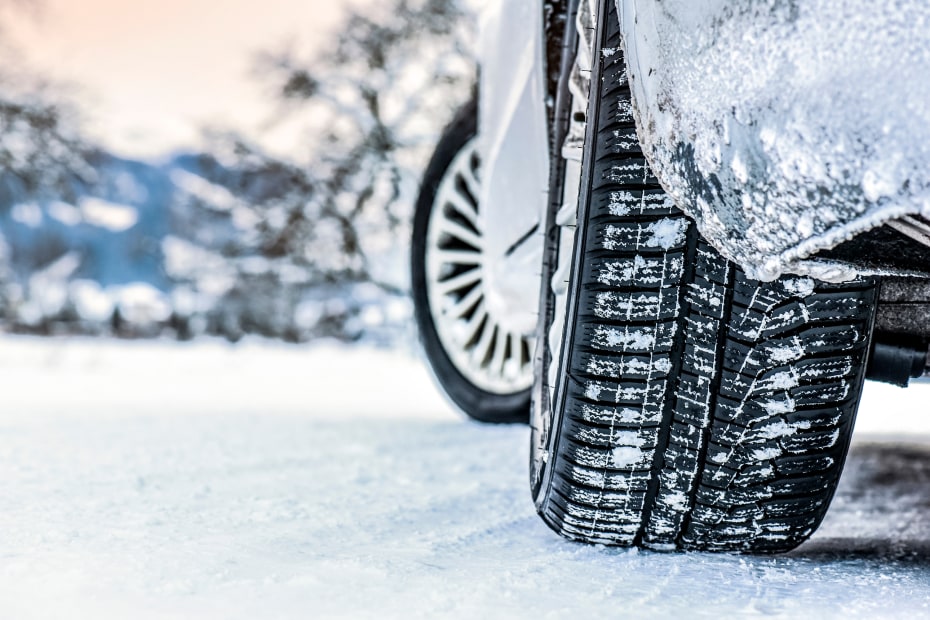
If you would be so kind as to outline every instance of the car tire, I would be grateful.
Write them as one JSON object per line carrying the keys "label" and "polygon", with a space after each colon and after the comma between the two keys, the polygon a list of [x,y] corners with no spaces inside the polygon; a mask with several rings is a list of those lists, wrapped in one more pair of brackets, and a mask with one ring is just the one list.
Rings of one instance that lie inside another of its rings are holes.
{"label": "car tire", "polygon": [[[411,249],[412,294],[418,331],[427,362],[439,387],[458,409],[474,420],[489,423],[527,423],[529,416],[530,389],[532,382],[532,346],[529,340],[513,341],[498,352],[494,320],[484,309],[481,287],[482,254],[477,182],[480,163],[476,147],[477,121],[477,101],[473,100],[463,108],[444,132],[425,173],[415,208]],[[456,330],[464,325],[464,336]]]}
{"label": "car tire", "polygon": [[[674,205],[651,172],[637,140],[614,0],[596,0],[599,6],[576,231],[563,326],[553,325],[553,295],[544,293],[541,310],[539,365],[534,398],[531,487],[538,512],[552,529],[575,541],[666,550],[784,552],[800,544],[819,526],[834,493],[846,457],[865,374],[876,302],[877,281],[867,278],[835,285],[789,275],[771,283],[754,282],[702,240],[695,224]],[[556,213],[550,213],[546,225],[545,282],[558,268]],[[545,345],[551,329],[559,330],[560,351],[556,356]]]}

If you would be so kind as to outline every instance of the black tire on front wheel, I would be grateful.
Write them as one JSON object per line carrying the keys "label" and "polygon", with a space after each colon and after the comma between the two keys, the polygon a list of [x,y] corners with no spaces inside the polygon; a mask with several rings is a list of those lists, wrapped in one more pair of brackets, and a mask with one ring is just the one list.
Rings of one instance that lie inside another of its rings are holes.
{"label": "black tire on front wheel", "polygon": [[[602,0],[596,49],[573,262],[561,359],[551,360],[544,351],[537,381],[545,383],[549,364],[558,364],[556,386],[537,389],[533,426],[533,491],[539,514],[555,531],[579,541],[662,549],[781,552],[799,545],[818,527],[833,496],[846,456],[864,378],[876,300],[876,280],[866,279],[831,285],[800,277],[786,277],[771,283],[754,282],[702,240],[694,224],[667,197],[650,170],[638,144],[613,138],[635,131],[623,54],[601,54],[599,48],[620,50],[619,29],[614,0]],[[548,247],[542,277],[553,275],[558,253]],[[549,324],[542,324],[538,342],[545,343]]]}
{"label": "black tire on front wheel", "polygon": [[437,204],[437,192],[454,159],[477,135],[477,98],[462,108],[443,134],[424,175],[414,212],[411,258],[412,293],[416,322],[423,350],[438,385],[446,395],[461,411],[474,420],[489,423],[527,423],[529,415],[530,389],[522,389],[507,393],[491,392],[477,386],[455,365],[437,332],[436,319],[429,304],[426,260],[427,248],[427,233],[431,217],[435,216],[435,210],[444,206]]}

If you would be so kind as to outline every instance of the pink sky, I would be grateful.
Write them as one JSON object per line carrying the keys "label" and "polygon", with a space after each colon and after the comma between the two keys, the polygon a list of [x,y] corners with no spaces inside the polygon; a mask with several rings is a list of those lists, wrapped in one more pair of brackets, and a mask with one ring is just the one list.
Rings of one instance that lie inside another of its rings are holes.
{"label": "pink sky", "polygon": [[54,77],[80,86],[82,100],[88,107],[91,132],[118,152],[134,156],[156,156],[170,149],[197,144],[197,127],[204,122],[223,122],[244,126],[256,126],[264,119],[260,91],[250,76],[251,53],[295,40],[305,47],[333,27],[350,0],[77,0],[45,0],[39,19],[16,19],[8,30],[32,64]]}

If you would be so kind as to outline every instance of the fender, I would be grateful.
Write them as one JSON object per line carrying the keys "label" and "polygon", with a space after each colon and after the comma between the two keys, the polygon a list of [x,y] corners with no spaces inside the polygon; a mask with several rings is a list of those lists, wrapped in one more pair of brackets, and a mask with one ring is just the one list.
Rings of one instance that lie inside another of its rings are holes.
{"label": "fender", "polygon": [[918,0],[617,0],[638,129],[648,160],[665,189],[698,226],[708,242],[758,280],[771,280],[783,273],[808,274],[832,281],[855,277],[857,266],[817,258],[817,254],[884,224],[900,227],[911,216],[930,217],[930,42],[930,3]]}

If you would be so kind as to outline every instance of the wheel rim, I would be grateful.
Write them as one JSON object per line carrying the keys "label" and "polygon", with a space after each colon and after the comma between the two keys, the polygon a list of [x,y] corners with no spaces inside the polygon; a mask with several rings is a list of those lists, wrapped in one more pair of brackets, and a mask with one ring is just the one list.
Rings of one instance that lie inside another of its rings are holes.
{"label": "wheel rim", "polygon": [[512,394],[529,389],[533,380],[532,353],[534,346],[534,335],[518,333],[506,326],[506,318],[487,304],[487,259],[483,231],[483,219],[479,217],[480,175],[480,161],[474,138],[462,148],[448,168],[438,188],[429,221],[425,256],[427,296],[437,335],[450,360],[463,377],[479,389],[498,395]]}

